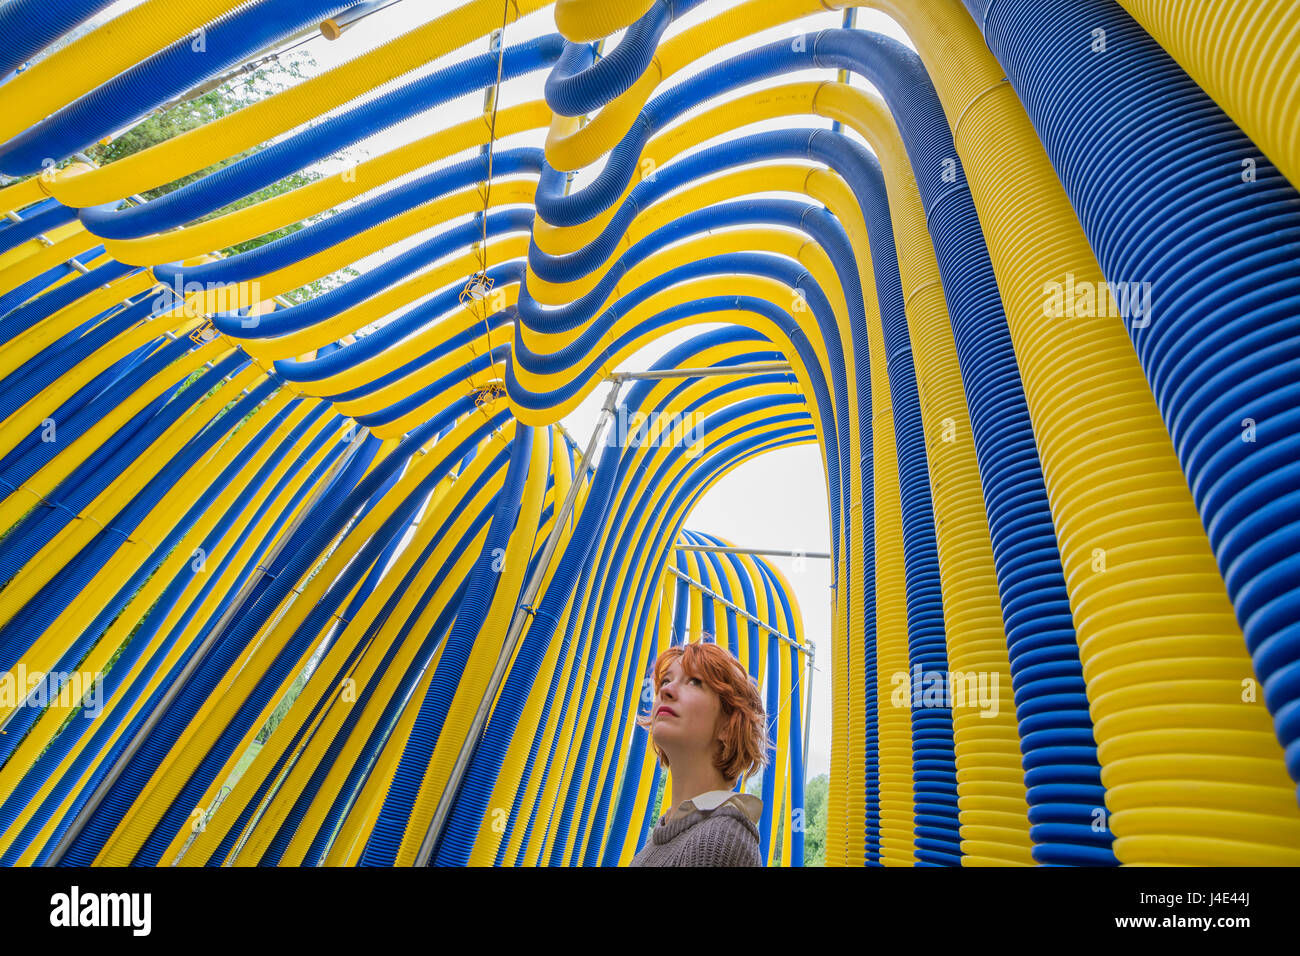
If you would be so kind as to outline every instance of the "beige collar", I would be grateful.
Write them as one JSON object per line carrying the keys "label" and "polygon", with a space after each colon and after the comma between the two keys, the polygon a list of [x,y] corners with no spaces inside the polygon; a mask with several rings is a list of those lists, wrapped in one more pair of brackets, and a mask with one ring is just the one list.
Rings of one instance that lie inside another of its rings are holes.
{"label": "beige collar", "polygon": [[680,802],[668,815],[669,819],[697,810],[707,812],[711,812],[725,803],[731,803],[744,813],[756,827],[760,824],[763,804],[761,799],[751,794],[719,789],[700,794],[693,798]]}

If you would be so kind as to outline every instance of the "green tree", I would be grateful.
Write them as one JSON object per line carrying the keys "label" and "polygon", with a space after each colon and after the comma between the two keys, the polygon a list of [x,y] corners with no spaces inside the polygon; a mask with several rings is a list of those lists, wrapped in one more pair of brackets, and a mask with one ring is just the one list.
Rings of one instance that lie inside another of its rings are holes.
{"label": "green tree", "polygon": [[804,833],[804,866],[825,866],[826,815],[828,788],[828,775],[823,773],[809,780],[805,788],[804,815],[805,826]]}
{"label": "green tree", "polygon": [[[826,802],[828,779],[826,773],[807,781],[804,793],[803,810],[804,866],[824,866],[825,858]],[[774,839],[774,858],[780,860],[785,838],[784,820],[778,823]],[[744,791],[762,797],[762,774],[750,778],[746,782]]]}
{"label": "green tree", "polygon": [[[231,114],[251,104],[289,88],[295,82],[309,76],[317,61],[306,51],[269,58],[258,65],[190,99],[152,113],[110,141],[90,147],[84,152],[102,167]],[[290,191],[323,178],[321,170],[307,167],[195,220],[200,223]],[[151,200],[163,196],[266,147],[260,145],[220,160],[205,168],[141,193],[143,199]],[[331,209],[218,251],[224,256],[235,255],[298,231],[306,224],[333,216],[336,210]],[[290,302],[301,302],[337,287],[358,274],[354,268],[346,267],[284,294]],[[347,150],[337,158],[350,162],[365,154],[364,150]],[[6,184],[19,182],[31,176],[3,179]],[[70,158],[56,165],[61,168],[76,160]]]}
{"label": "green tree", "polygon": [[297,676],[290,686],[288,691],[255,737],[256,741],[264,744],[285,717],[305,685],[307,678],[305,673]]}

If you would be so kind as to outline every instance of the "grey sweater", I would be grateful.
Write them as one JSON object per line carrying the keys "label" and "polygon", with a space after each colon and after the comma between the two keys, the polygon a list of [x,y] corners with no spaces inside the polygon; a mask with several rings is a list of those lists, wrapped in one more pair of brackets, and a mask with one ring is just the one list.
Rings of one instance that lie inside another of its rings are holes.
{"label": "grey sweater", "polygon": [[759,848],[759,831],[742,810],[729,803],[710,811],[695,810],[667,821],[668,813],[661,817],[646,844],[631,862],[630,866],[723,867],[760,867],[764,865]]}

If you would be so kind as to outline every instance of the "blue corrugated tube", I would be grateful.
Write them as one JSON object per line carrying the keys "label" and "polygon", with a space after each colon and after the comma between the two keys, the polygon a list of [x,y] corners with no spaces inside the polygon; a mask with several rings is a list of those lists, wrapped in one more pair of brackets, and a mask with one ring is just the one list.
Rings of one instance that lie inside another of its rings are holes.
{"label": "blue corrugated tube", "polygon": [[[212,316],[213,325],[223,333],[242,338],[270,338],[306,329],[334,316],[389,287],[393,282],[421,270],[437,259],[470,244],[483,236],[481,230],[470,222],[441,233],[397,255],[343,285],[301,303],[256,318],[255,323],[232,313],[220,313]],[[308,370],[318,378],[333,374],[322,370],[347,368],[357,354],[375,352],[395,334],[394,326],[408,327],[413,316],[429,309],[428,302],[356,342],[320,358],[299,361],[285,360],[277,363],[276,371],[289,381],[311,381]],[[528,230],[532,220],[532,212],[522,207],[487,216],[489,237]],[[504,264],[488,271],[498,285],[507,276],[521,274],[523,265]],[[456,308],[462,287],[453,287],[439,298],[443,312]]]}
{"label": "blue corrugated tube", "polygon": [[[638,591],[640,595],[641,618],[631,627],[641,632],[645,631],[650,602],[645,600],[645,588],[655,587],[659,580],[658,575],[662,575],[662,562],[657,563],[650,563],[637,584]],[[578,801],[577,784],[572,782],[563,804],[562,817],[559,827],[559,834],[556,840],[556,851],[567,842],[569,826]],[[614,558],[607,558],[613,543],[607,541],[602,552],[602,557],[593,563],[600,567],[622,566],[626,563],[633,563],[640,562],[641,558],[634,555],[624,560],[628,553],[621,545]],[[608,603],[611,597],[608,593],[608,579],[602,586],[603,600],[598,607],[597,616],[594,623],[589,620],[585,623],[584,632],[587,636],[594,632],[602,632],[603,615],[608,612]],[[575,865],[581,852],[582,842],[582,836],[585,831],[586,820],[584,817],[578,826],[575,846],[569,858],[570,863]],[[613,517],[605,519],[607,524],[613,523],[619,527],[623,527],[629,505],[627,498],[621,498],[619,509]],[[685,593],[680,593],[676,611],[677,623],[676,631],[677,635],[684,632],[685,624],[684,616],[686,607]],[[675,528],[661,529],[655,541],[655,548],[662,549],[667,548],[668,542],[672,540],[676,533]],[[593,723],[589,717],[588,728],[582,737],[580,761],[585,761],[585,756],[591,744],[591,729]],[[658,527],[653,519],[663,518],[664,505],[656,507],[655,514],[650,516],[652,522],[646,527]],[[637,467],[636,480],[640,481],[646,469],[646,463],[642,461]],[[635,392],[628,400],[628,406],[640,405],[640,400]],[[641,502],[634,502],[633,506],[639,519],[642,512]],[[586,861],[595,863],[595,859],[591,854],[594,850],[588,843],[588,857]],[[676,554],[678,567],[684,567],[684,555]],[[671,454],[668,460],[676,460],[681,455]],[[680,502],[681,496],[672,501],[674,507]],[[590,805],[591,801],[590,796],[591,787],[589,787],[589,798],[584,805]],[[715,441],[705,450],[710,450],[717,445]],[[633,599],[624,594],[623,600],[626,602]],[[598,840],[600,835],[595,833],[591,839]],[[684,592],[686,586],[682,584],[678,591]],[[551,862],[556,862],[555,853],[552,853]],[[606,779],[606,787],[610,786],[612,780]],[[732,386],[723,386],[723,390],[731,390]],[[646,546],[642,540],[640,547]],[[664,494],[672,491],[668,488]],[[572,693],[572,684],[568,691]],[[605,721],[608,722],[608,710]],[[683,480],[679,475],[679,483]]]}
{"label": "blue corrugated tube", "polygon": [[[168,340],[160,335],[158,340],[145,344],[137,353],[112,364],[46,416],[57,422],[64,441],[75,440],[114,410],[115,403],[94,401],[102,395],[120,393],[119,383],[129,374],[133,381],[147,381],[186,354],[194,345],[187,339]],[[0,485],[15,490],[57,456],[60,449],[58,442],[41,441],[41,429],[35,429],[0,458]],[[173,395],[169,392],[157,397],[148,408],[151,414],[156,413]],[[7,402],[9,378],[0,383],[0,403]],[[191,368],[186,368],[171,389],[178,389]]]}
{"label": "blue corrugated tube", "polygon": [[[421,642],[419,650],[399,683],[397,692],[385,704],[384,710],[366,741],[303,858],[302,866],[318,866],[331,845],[336,831],[351,808],[371,769],[373,757],[387,743],[406,700],[448,631],[464,593],[463,581],[449,599],[446,606]],[[380,665],[386,669],[401,640],[405,640],[418,615],[422,613],[451,570],[446,563],[438,571],[425,594]],[[338,748],[332,745],[327,759],[322,766],[337,759],[337,754],[362,711],[353,708],[338,739]],[[491,511],[485,509],[474,519],[472,531],[464,539],[466,548],[491,517]],[[357,703],[368,702],[373,693],[373,682],[359,696]],[[417,565],[427,560],[437,545],[436,541],[430,542]]]}
{"label": "blue corrugated tube", "polygon": [[[313,705],[306,719],[300,726],[267,775],[241,809],[230,803],[230,811],[240,810],[222,842],[205,865],[219,865],[231,848],[254,811],[258,807],[273,781],[277,780],[292,754],[296,753],[304,737],[310,737],[310,729],[316,726],[317,718],[327,706],[330,699],[329,695],[322,695]],[[351,622],[372,593],[392,557],[398,550],[404,538],[404,532],[399,532],[390,539],[340,617],[344,621]],[[360,640],[352,646],[329,679],[329,686],[338,686],[347,678],[360,655],[386,618],[386,613],[373,620]],[[395,472],[381,490],[380,498],[387,495],[400,476]],[[395,595],[387,606],[388,611],[396,600]]]}
{"label": "blue corrugated tube", "polygon": [[[540,666],[543,653],[573,592],[577,577],[596,538],[617,470],[617,455],[605,454],[601,459],[580,519],[540,603],[534,611],[532,624],[523,638],[516,658],[503,684],[493,719],[487,726],[462,780],[461,793],[477,795],[485,806],[491,795],[492,785],[518,721],[525,699]],[[443,835],[432,859],[437,865],[444,865],[449,852],[466,859],[482,816],[482,811],[471,821],[465,822],[465,804],[458,800],[448,816]],[[471,835],[466,843],[461,834],[466,831]],[[486,754],[489,767],[482,765]]]}
{"label": "blue corrugated tube", "polygon": [[[11,669],[107,563],[136,530],[143,519],[184,474],[222,439],[230,428],[272,394],[279,386],[269,379],[240,399],[228,413],[221,416],[220,424],[201,433],[159,471],[155,479],[114,516],[108,527],[102,530],[70,561],[29,599],[0,630],[0,666]],[[60,523],[73,519],[78,512],[67,513],[64,519],[53,509],[46,513]],[[120,468],[124,469],[130,465],[119,455]],[[49,533],[49,522],[41,534]]]}
{"label": "blue corrugated tube", "polygon": [[127,265],[112,259],[84,274],[80,275],[36,298],[22,304],[0,318],[0,345],[11,341],[43,320],[104,285],[124,276],[135,274],[140,271],[138,267]]}
{"label": "blue corrugated tube", "polygon": [[[1107,0],[965,0],[1042,140],[1107,279],[1113,283],[1149,283],[1151,306],[1141,323],[1122,316],[1175,448],[1241,626],[1292,778],[1300,782],[1300,568],[1300,195],[1217,105],[1118,4]],[[1092,39],[1104,30],[1106,53],[1094,52]],[[1077,103],[1097,104],[1082,123]]]}
{"label": "blue corrugated tube", "polygon": [[[116,203],[84,208],[79,215],[86,228],[98,236],[121,239],[145,236],[177,227],[223,207],[290,174],[437,105],[495,84],[497,72],[497,54],[483,54],[416,80],[321,122],[150,202],[118,211]],[[555,33],[507,49],[502,65],[502,81],[543,69],[559,57],[563,40]]]}
{"label": "blue corrugated tube", "polygon": [[[451,456],[436,465],[383,522],[380,528],[361,548],[356,557],[339,576],[297,629],[176,796],[134,858],[133,865],[159,865],[162,854],[185,825],[202,796],[233,753],[235,747],[254,726],[254,721],[291,675],[292,669],[315,643],[348,596],[393,537],[402,534],[424,500],[450,471],[458,458]],[[465,444],[480,442],[504,422],[507,413],[503,411],[484,422],[465,439]],[[377,501],[391,475],[386,473],[384,482],[367,500],[372,507]]]}
{"label": "blue corrugated tube", "polygon": [[[280,825],[259,861],[258,866],[278,866],[339,753],[348,741],[348,733],[362,713],[377,684],[372,680],[355,701],[363,707],[350,709],[347,719]],[[495,509],[483,506],[470,524],[460,542],[430,581],[423,599],[404,625],[402,632],[389,648],[378,673],[383,673],[429,601],[436,595],[437,589],[453,570],[460,554],[471,548],[477,535],[493,516]],[[466,510],[476,502],[484,488],[509,460],[508,449],[502,447],[492,452],[489,464],[448,514],[425,551],[430,552]],[[231,828],[220,849],[228,853],[243,825],[261,802],[257,795],[250,799],[239,820]],[[468,584],[468,580],[455,591],[455,603],[439,614],[449,622],[463,612]],[[447,630],[437,623],[423,641],[430,656]],[[385,605],[390,611],[401,599],[406,588],[398,587]],[[412,665],[403,676],[403,682],[417,679],[424,669],[415,670]],[[415,579],[423,562],[418,561],[407,571],[406,580]],[[388,615],[382,612],[371,627],[376,632]],[[346,662],[339,670],[338,679],[343,679],[351,668]],[[268,788],[279,771],[273,770],[262,786]],[[292,741],[281,759],[287,758],[297,746]],[[221,866],[221,860],[215,855],[206,865]],[[403,535],[394,536],[392,544],[401,545]],[[364,647],[369,642],[367,634],[357,646]],[[396,700],[406,701],[406,694],[398,694]],[[428,661],[422,652],[415,657]],[[363,759],[359,765],[366,766],[369,759]]]}
{"label": "blue corrugated tube", "polygon": [[[73,670],[132,598],[138,589],[144,585],[193,525],[211,507],[207,501],[201,500],[190,507],[131,576],[103,606],[94,619],[68,647],[51,670],[55,673],[65,673]],[[215,481],[216,487],[224,487],[229,484],[291,414],[301,399],[295,399],[284,406],[276,415],[265,420],[252,440],[222,471]],[[24,733],[42,714],[42,709],[25,707],[18,711],[15,720],[6,730],[11,735],[16,724]]]}
{"label": "blue corrugated tube", "polygon": [[0,35],[6,39],[0,58],[0,75],[9,73],[77,26],[112,4],[115,0],[63,0],[55,4],[47,0],[10,0],[0,6]]}
{"label": "blue corrugated tube", "polygon": [[[668,506],[666,496],[683,482],[689,482],[688,488],[702,489],[708,477],[697,468],[680,474],[672,487],[653,482],[659,491],[654,513],[645,528],[660,528],[653,543],[646,541],[643,533],[630,557],[622,549],[611,559],[603,553],[599,566],[605,570],[607,582],[610,568],[641,564],[647,546],[658,551],[667,548],[676,537],[676,527],[662,526],[665,508],[671,509],[680,499],[680,494]],[[625,834],[640,775],[640,758],[627,764],[615,816],[609,822],[611,834],[605,841],[605,855],[601,865],[616,865]],[[623,593],[624,604],[633,602],[641,609],[633,626],[638,634],[638,645],[633,654],[639,653],[639,643],[649,627],[654,627],[657,621],[651,614],[654,604],[648,593],[658,585],[654,573],[662,573],[661,562],[650,561],[643,566],[643,573],[636,583],[635,595]],[[701,364],[690,359],[704,342],[755,340],[764,341],[761,337],[742,329],[734,327],[695,337],[657,363],[657,368]],[[604,835],[604,810],[608,805],[614,776],[607,774],[600,803],[593,820],[593,831],[584,862],[593,864],[597,862],[595,854]],[[618,511],[609,523],[627,531],[628,509],[634,509],[632,517],[639,521],[645,514],[645,499],[625,491],[622,495]],[[707,393],[709,401],[757,382],[787,380],[786,374],[756,376],[748,381],[722,380]],[[680,619],[679,633],[684,633],[688,586],[678,581],[675,615]],[[649,485],[645,476],[649,463],[643,458],[632,475],[623,482],[623,487],[643,488]],[[771,360],[774,353],[761,352],[730,358],[726,364]],[[646,736],[643,728],[635,727],[632,747],[643,756]],[[661,471],[680,459],[679,449],[675,449],[655,466]],[[628,407],[642,407],[644,392],[628,394]],[[753,591],[746,574],[743,578],[751,610],[755,608]],[[594,629],[602,632],[606,606],[602,604]],[[662,402],[667,403],[688,384],[684,382],[670,391]],[[680,571],[687,558],[680,551],[674,557]],[[766,407],[763,403],[747,403],[741,411]],[[794,396],[783,396],[775,400],[775,404],[793,401]],[[700,399],[684,412],[689,413],[706,400]],[[726,596],[731,591],[723,579],[721,590]],[[620,738],[615,741],[615,753],[621,746],[621,727]],[[716,448],[716,441],[706,447]]]}
{"label": "blue corrugated tube", "polygon": [[60,226],[73,221],[76,217],[78,211],[53,200],[53,205],[36,212],[24,213],[22,222],[11,222],[10,226],[0,233],[0,254],[10,251],[25,242]]}
{"label": "blue corrugated tube", "polygon": [[[1,860],[0,865],[12,865],[99,757],[111,734],[115,733],[194,615],[227,568],[268,505],[265,501],[180,618],[128,687],[121,685],[191,582],[185,575],[171,582],[124,649],[121,657],[105,678],[104,698],[113,704],[93,725],[74,720],[30,769],[13,797],[0,808],[0,819],[6,827],[46,783],[84,733],[93,731],[90,741],[52,789]],[[111,757],[78,791],[60,825],[55,829],[35,864],[40,865],[71,822],[112,762]],[[210,553],[232,525],[246,513],[248,498],[255,490],[234,502],[201,546]],[[336,431],[340,420],[336,415],[319,433],[308,448],[313,453]],[[146,719],[173,681],[166,678],[143,708],[138,720]],[[272,491],[268,501],[272,502],[308,459],[299,459]],[[338,442],[322,463],[316,477],[345,449]],[[247,570],[263,558],[264,548],[250,556]],[[180,657],[172,677],[188,662],[190,651]],[[294,505],[310,491],[310,481],[293,498]],[[134,733],[129,729],[118,742],[121,747]],[[269,534],[277,534],[281,520],[273,521]]]}
{"label": "blue corrugated tube", "polygon": [[[469,821],[482,816],[482,809],[477,806],[484,798],[478,788],[472,788],[467,785],[460,792],[460,798],[452,810],[452,821],[448,821],[447,830],[439,851],[438,859],[439,865],[452,865],[468,857],[469,843],[461,843],[459,849],[448,850],[448,839],[452,833],[452,823],[457,821],[462,830],[472,835],[472,831],[468,831]],[[660,528],[655,537],[655,546],[661,556],[658,563],[653,563],[642,576],[641,587],[658,587],[659,576],[663,574],[663,563],[667,558],[668,545],[676,535],[677,528]],[[577,804],[576,782],[571,782],[567,798],[564,802],[563,810],[555,840],[555,846],[551,853],[551,865],[555,865],[559,855],[568,839],[568,833]],[[494,779],[499,770],[499,759],[503,752],[494,757],[490,742],[485,738],[472,759],[471,768],[480,767],[482,775],[491,775],[490,779]],[[681,505],[682,497],[691,492],[687,487],[670,500],[663,497],[651,518],[657,515],[662,515],[664,511],[670,511]],[[702,456],[702,463],[697,472],[703,475],[717,471],[725,465],[720,463],[718,455],[706,458]],[[591,731],[593,731],[593,722],[589,721],[581,741],[581,753],[577,760],[583,761],[591,746]],[[711,425],[716,428],[716,423],[736,416],[744,411],[749,411],[748,406],[741,411],[737,411],[738,406],[733,406],[711,418]],[[576,864],[578,855],[581,851],[582,839],[582,829],[585,825],[585,819],[581,823],[569,862]],[[596,562],[609,567],[621,566],[616,554],[626,554],[627,542],[624,541],[611,562]],[[610,523],[611,516],[607,514],[595,515],[593,522]],[[578,528],[592,516],[588,510],[583,510]],[[589,633],[599,632],[599,622],[590,622],[588,628]],[[495,743],[498,748],[503,744],[508,744],[508,736],[501,736]],[[736,453],[724,449],[719,457],[730,458]],[[644,502],[638,501],[632,506],[639,515]],[[642,615],[649,614],[648,602],[642,601]],[[802,441],[807,441],[811,436],[804,428]],[[606,457],[602,457],[601,467],[606,466],[606,459],[613,453],[607,453]],[[530,630],[524,642],[534,638],[534,632]],[[705,455],[716,446],[716,442],[705,449]],[[638,469],[638,474],[646,467],[643,461]],[[620,460],[620,472],[625,470],[625,464]],[[545,632],[536,639],[546,641]],[[682,453],[682,449],[674,449],[673,453],[678,454]],[[502,701],[506,700],[506,692],[502,692]],[[593,842],[598,842],[598,836],[593,835]],[[608,608],[608,594],[606,594],[606,611]],[[695,493],[702,492],[702,488],[696,488]],[[607,542],[606,551],[611,547],[610,542]],[[649,527],[654,527],[655,522],[651,521]],[[508,735],[508,728],[501,733]],[[489,723],[489,732],[494,724]],[[706,424],[706,431],[712,430]],[[805,415],[802,420],[808,423]],[[679,484],[683,478],[679,475]],[[672,489],[665,489],[668,494]],[[554,622],[549,626],[554,629]]]}
{"label": "blue corrugated tube", "polygon": [[427,687],[385,800],[360,860],[362,866],[392,866],[411,818],[412,808],[424,780],[470,656],[485,621],[502,575],[494,569],[494,550],[506,548],[519,516],[530,465],[534,435],[532,428],[519,424],[511,445],[509,465],[487,537],[467,581],[466,592],[437,666]]}
{"label": "blue corrugated tube", "polygon": [[[63,262],[14,288],[0,297],[0,318],[4,317],[12,310],[30,299],[43,293],[61,279],[77,271],[71,262]],[[78,260],[85,264],[94,260],[105,253],[103,246],[97,246],[78,256]]]}
{"label": "blue corrugated tube", "polygon": [[354,5],[359,0],[299,0],[294,4],[265,3],[237,8],[205,27],[202,48],[196,48],[193,36],[185,36],[167,48],[142,61],[0,146],[0,171],[16,176],[39,172],[46,157],[62,160],[136,121],[151,110],[279,40]]}
{"label": "blue corrugated tube", "polygon": [[[610,825],[610,835],[606,843],[606,856],[602,865],[615,865],[633,809],[647,738],[644,729],[638,726],[634,730],[621,791]],[[670,350],[654,365],[655,369],[700,365],[692,359],[700,350],[726,342],[747,342],[766,343],[766,339],[754,331],[738,326],[728,326],[693,338]],[[551,704],[557,699],[561,701],[559,720],[563,723],[573,688],[573,672],[570,673],[568,690],[561,696],[558,685],[561,671],[553,672],[523,774],[525,780],[529,777],[541,746],[543,729],[548,723]],[[540,810],[538,801],[544,788],[559,735],[552,739],[550,752],[544,765],[542,780],[527,819],[523,839],[527,843]],[[624,401],[624,409],[640,409],[654,382],[640,381],[633,384]],[[561,659],[567,659],[567,649],[571,641],[577,615],[571,615],[560,652]],[[754,352],[737,359],[745,362],[774,360],[780,353]],[[518,817],[522,796],[520,792],[512,809],[511,824]],[[592,569],[589,563],[578,583],[579,593],[585,593],[585,576]],[[735,381],[728,381],[712,394],[740,387]],[[504,865],[505,844],[504,840],[497,854],[497,865]],[[648,618],[645,614],[637,623],[638,633],[643,634]],[[686,602],[679,600],[676,610],[678,617],[685,613]],[[670,397],[684,387],[684,383],[671,390]],[[651,795],[657,788],[658,765]],[[674,641],[683,628],[674,628]]]}
{"label": "blue corrugated tube", "polygon": [[[790,708],[789,742],[788,746],[791,819],[797,821],[802,816],[804,795],[802,763],[801,709],[803,697],[800,691],[801,677],[799,649],[791,644],[784,647],[790,658],[791,690],[785,702],[779,706]],[[756,565],[779,597],[785,620],[784,632],[793,639],[796,629],[794,612],[790,605],[790,598],[766,562],[758,561]],[[790,841],[792,866],[803,866],[803,840],[801,827],[793,826],[783,837]],[[878,777],[872,776],[878,763],[878,755],[873,753],[867,764],[868,781],[878,785]],[[867,662],[871,669],[866,673],[874,673],[875,659],[873,648]],[[775,777],[779,771],[770,765],[764,778]],[[769,715],[775,725],[779,717],[779,710]],[[774,643],[773,652],[780,652]],[[878,823],[878,804],[875,818]],[[870,716],[874,720],[874,708]]]}
{"label": "blue corrugated tube", "polygon": [[[596,633],[604,633],[612,602],[618,601],[618,614],[630,604],[640,608],[639,620],[624,629],[619,659],[613,666],[618,672],[623,670],[629,634],[636,632],[636,643],[631,652],[635,660],[650,619],[648,593],[656,587],[659,578],[644,567],[634,593],[629,593],[624,580],[613,574],[606,574],[593,617],[589,613],[584,623]],[[585,843],[581,861],[583,865],[597,865],[614,778],[614,767],[602,776],[601,795],[596,796],[597,774],[589,778],[585,794],[578,796],[578,804],[585,808],[575,835],[575,851]],[[667,526],[663,520],[691,490],[701,488],[702,470],[697,468],[689,472],[691,480],[684,490],[678,492],[665,509],[666,495],[675,489],[654,483],[661,493],[654,499],[639,495],[632,503],[630,518],[638,519],[649,510],[648,504],[655,508],[647,528],[658,528],[651,547],[657,553],[666,551],[677,536],[679,525]],[[602,568],[637,566],[647,545],[644,535],[634,540],[626,524],[628,499],[625,495],[612,524],[623,529],[617,542],[607,540],[599,559]],[[630,684],[625,684],[625,700],[604,708],[602,721],[592,760],[593,766],[602,767],[615,714],[626,714],[631,706]],[[723,421],[748,412],[790,403],[789,396],[765,397],[736,403],[729,407],[725,417],[717,416],[710,421]],[[667,463],[677,462],[687,451],[682,447],[673,447],[666,457]],[[708,579],[702,572],[704,556],[696,553],[693,558],[699,568],[693,576],[697,579]],[[606,654],[598,685],[604,684],[613,655]],[[595,718],[595,713],[589,715],[584,744],[589,744]],[[615,753],[620,751],[623,725],[620,720],[618,735],[612,746]],[[706,612],[704,628],[708,632],[712,615]],[[590,839],[585,838],[589,820],[592,828]],[[712,601],[705,601],[702,607],[712,611]],[[691,561],[693,557],[679,554],[677,558]],[[801,411],[795,417],[805,420]]]}
{"label": "blue corrugated tube", "polygon": [[650,9],[628,28],[615,49],[606,53],[596,62],[594,49],[591,45],[566,42],[564,52],[548,76],[544,89],[546,102],[556,114],[573,117],[598,112],[604,105],[629,90],[648,69],[656,54],[659,41],[668,25],[700,4],[704,0],[653,0]]}
{"label": "blue corrugated tube", "polygon": [[[983,234],[946,118],[925,67],[915,53],[896,41],[870,32],[833,30],[811,35],[805,45],[818,65],[855,70],[881,89],[902,136],[925,208],[952,323],[964,390],[970,410],[978,465],[990,531],[1013,682],[1031,815],[1049,815],[1051,827],[1031,828],[1032,854],[1039,863],[1115,864],[1109,831],[1094,831],[1090,809],[1102,804],[1104,793],[1059,551],[1018,367]],[[872,203],[863,208],[871,219]]]}
{"label": "blue corrugated tube", "polygon": [[[318,560],[320,553],[397,469],[447,422],[474,409],[472,398],[467,396],[412,431],[394,451],[382,459],[345,495],[328,499],[319,520],[304,524],[302,544],[291,551],[286,545],[273,578],[269,573],[257,600],[228,627],[224,637],[187,681],[186,686],[159,723],[151,731],[59,862],[62,866],[85,866],[91,863],[163,759],[241,650],[258,634],[298,580]],[[159,827],[176,822],[169,819],[160,822]],[[190,783],[201,774],[197,770]],[[295,636],[301,638],[302,628]]]}
{"label": "blue corrugated tube", "polygon": [[[926,72],[916,55],[892,40],[851,30],[810,35],[802,51],[783,41],[719,64],[654,99],[590,187],[564,197],[559,178],[544,173],[539,187],[538,212],[546,219],[583,221],[617,198],[629,181],[644,143],[655,130],[706,98],[780,72],[815,65],[846,67],[864,74],[885,92],[915,168],[935,245],[974,426],[977,455],[989,518],[1020,721],[1035,719],[1036,732],[1026,723],[1020,728],[1034,754],[1027,756],[1028,799],[1052,815],[1052,827],[1031,833],[1039,862],[1114,863],[1109,833],[1094,833],[1087,808],[1098,805],[1104,793],[1051,516],[1018,371],[988,254],[962,169],[953,177],[942,177],[944,159],[957,157],[942,109]],[[654,181],[639,183],[592,246],[566,257],[549,257],[530,249],[530,263],[542,277],[558,281],[600,264],[637,209],[702,172],[746,154],[740,146],[730,143],[695,153],[659,172]],[[881,209],[883,196],[874,159],[858,160],[871,182],[814,140],[808,151],[846,177],[867,212]],[[822,139],[843,154],[847,148],[833,140]],[[887,210],[875,219],[889,229]],[[865,197],[874,193],[882,197],[874,206]]]}
{"label": "blue corrugated tube", "polygon": [[[214,281],[229,282],[255,279],[292,265],[410,210],[487,179],[488,161],[484,154],[459,163],[442,168],[339,211],[335,214],[282,237],[249,250],[208,263],[186,266],[175,262],[154,266],[154,275],[166,285]],[[493,178],[540,172],[543,159],[542,149],[519,148],[496,152],[492,164]],[[476,231],[481,239],[481,219]]]}

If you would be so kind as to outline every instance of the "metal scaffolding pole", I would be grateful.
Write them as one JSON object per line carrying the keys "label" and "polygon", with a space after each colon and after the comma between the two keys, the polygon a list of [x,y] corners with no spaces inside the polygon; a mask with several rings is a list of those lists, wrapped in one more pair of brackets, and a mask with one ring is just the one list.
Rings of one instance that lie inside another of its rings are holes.
{"label": "metal scaffolding pole", "polygon": [[415,867],[427,866],[443,830],[452,802],[456,796],[508,666],[520,639],[532,605],[548,572],[561,535],[576,501],[584,475],[613,416],[620,383],[614,382],[584,453],[582,461],[554,523],[538,562],[517,604],[495,666],[468,732],[463,740],[450,776],[441,794],[434,816],[416,857]]}
{"label": "metal scaffolding pole", "polygon": [[769,372],[789,372],[794,371],[789,363],[779,362],[768,362],[717,367],[674,369],[639,372],[624,372],[611,374],[608,380],[622,382],[629,381],[722,376],[754,374]]}
{"label": "metal scaffolding pole", "polygon": [[741,554],[796,558],[831,559],[831,554],[822,552],[774,550],[723,546],[686,545],[674,545],[675,550],[732,554]]}
{"label": "metal scaffolding pole", "polygon": [[248,599],[257,583],[263,578],[281,550],[322,497],[333,480],[342,473],[370,432],[364,427],[354,433],[350,445],[321,480],[304,506],[281,535],[258,569],[259,573],[248,578],[226,610],[144,723],[135,733],[130,743],[120,754],[43,865],[52,868],[58,865],[153,728],[168,710],[172,702],[210,649],[217,642]]}
{"label": "metal scaffolding pole", "polygon": [[[441,794],[435,813],[417,854],[414,866],[427,866],[438,844],[453,802],[458,792],[500,686],[521,636],[532,604],[550,567],[562,531],[570,516],[580,487],[599,443],[614,415],[618,394],[623,382],[639,380],[699,377],[791,370],[789,363],[756,363],[727,367],[678,369],[635,373],[614,373],[606,379],[612,386],[587,446],[582,460],[535,569],[518,602],[495,666],[470,727],[462,742],[448,781]],[[740,614],[784,641],[807,652],[807,647],[794,641],[737,606],[732,605]],[[690,582],[724,603],[730,602],[682,574]]]}
{"label": "metal scaffolding pole", "polygon": [[784,642],[806,653],[811,652],[809,647],[787,636],[738,605],[670,565],[666,569],[689,585],[694,587],[717,602],[732,609],[738,614]]}
{"label": "metal scaffolding pole", "polygon": [[806,792],[808,762],[808,754],[812,709],[812,687],[813,673],[815,669],[815,642],[809,640],[805,685],[804,732],[802,759],[801,764],[803,775],[802,784]]}

